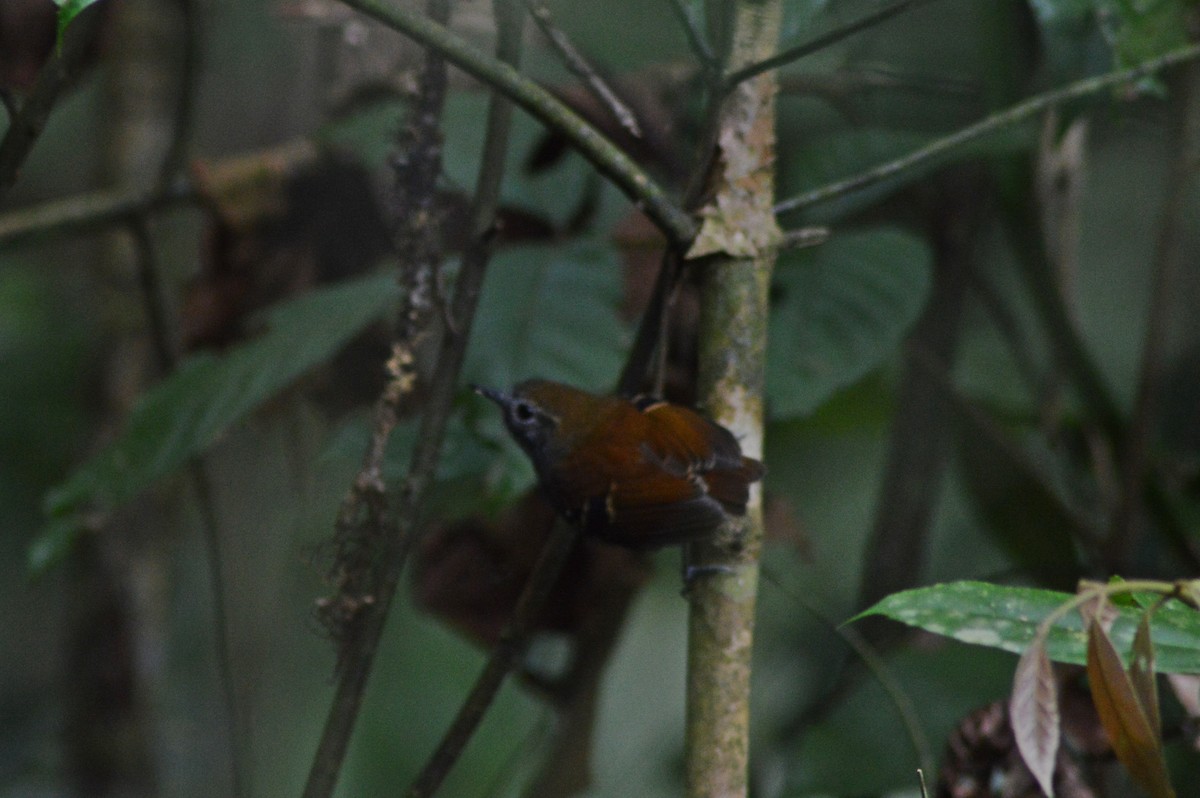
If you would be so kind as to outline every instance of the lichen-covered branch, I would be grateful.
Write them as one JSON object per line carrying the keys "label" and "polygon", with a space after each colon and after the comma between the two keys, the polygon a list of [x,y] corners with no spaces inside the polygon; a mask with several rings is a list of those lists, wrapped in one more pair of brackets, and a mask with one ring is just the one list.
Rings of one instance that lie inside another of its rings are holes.
{"label": "lichen-covered branch", "polygon": [[[400,327],[401,337],[393,343],[393,355],[388,364],[391,379],[377,402],[375,423],[364,463],[339,512],[335,542],[337,559],[332,574],[337,592],[319,606],[324,621],[339,644],[337,686],[303,792],[305,798],[328,798],[334,791],[394,596],[414,537],[414,526],[435,471],[486,263],[486,258],[464,259],[450,312],[456,323],[442,337],[414,452],[404,486],[389,494],[382,479],[382,460],[390,434],[397,423],[399,403],[412,389],[411,350],[420,324],[431,324],[436,315],[412,306],[412,280]],[[401,144],[413,148],[409,169],[397,169],[394,213],[404,217],[434,192],[441,162],[439,127],[445,91],[445,62],[431,50],[426,59],[417,116]],[[393,226],[394,243],[406,274],[431,267],[438,226],[428,219],[422,224]],[[499,182],[478,191],[492,200],[483,207],[491,214]],[[431,13],[449,16],[447,0],[430,0]]]}
{"label": "lichen-covered branch", "polygon": [[[704,223],[690,254],[703,256],[699,391],[709,414],[736,434],[746,455],[761,458],[769,280],[781,235],[773,216],[774,176],[774,103],[777,88],[771,72],[735,86],[720,108],[710,180],[710,202],[699,211]],[[762,535],[761,490],[755,486],[740,538],[696,545],[691,563],[702,570],[688,591],[690,599],[685,772],[688,796],[745,796],[747,787],[751,655]],[[780,0],[741,0],[734,5],[727,72],[764,60],[775,51],[782,12]]]}

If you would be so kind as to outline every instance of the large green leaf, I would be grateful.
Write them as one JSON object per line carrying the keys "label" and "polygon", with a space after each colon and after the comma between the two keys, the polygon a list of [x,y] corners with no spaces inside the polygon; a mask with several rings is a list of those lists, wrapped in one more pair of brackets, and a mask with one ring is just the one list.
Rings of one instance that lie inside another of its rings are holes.
{"label": "large green leaf", "polygon": [[399,290],[392,275],[374,275],[312,292],[284,304],[269,313],[264,334],[222,356],[202,355],[191,358],[176,372],[145,395],[131,413],[118,439],[90,459],[47,495],[46,505],[49,513],[60,518],[85,509],[107,509],[119,506],[212,444],[222,433],[317,364],[324,361],[398,299]]}
{"label": "large green leaf", "polygon": [[512,248],[497,255],[489,268],[465,366],[469,380],[502,388],[534,376],[572,383],[589,390],[608,391],[614,387],[630,333],[616,314],[620,300],[620,266],[614,248],[596,241],[567,246],[532,246]]}
{"label": "large green leaf", "polygon": [[769,338],[767,388],[772,414],[777,418],[807,415],[838,390],[862,378],[893,354],[924,305],[930,287],[930,253],[921,240],[898,231],[886,229],[857,234],[837,235],[819,247],[781,256],[774,288],[777,298],[773,308]]}
{"label": "large green leaf", "polygon": [[[905,591],[888,597],[857,617],[877,614],[965,642],[1021,653],[1033,639],[1040,622],[1073,596],[1055,591],[964,581]],[[1177,602],[1170,602],[1154,613],[1151,626],[1159,673],[1200,673],[1200,613]],[[1051,627],[1046,651],[1052,660],[1081,665],[1086,663],[1087,635],[1078,612],[1071,612]],[[1117,613],[1110,635],[1117,650],[1127,657],[1143,611],[1136,607],[1113,605]]]}

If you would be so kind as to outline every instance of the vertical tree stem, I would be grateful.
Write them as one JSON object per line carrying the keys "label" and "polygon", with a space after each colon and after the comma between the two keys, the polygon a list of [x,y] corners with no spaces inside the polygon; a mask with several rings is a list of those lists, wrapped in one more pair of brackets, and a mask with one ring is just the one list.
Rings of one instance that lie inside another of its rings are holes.
{"label": "vertical tree stem", "polygon": [[[700,211],[704,224],[691,254],[713,253],[703,265],[699,390],[711,415],[734,432],[748,456],[761,457],[768,289],[779,233],[773,214],[774,108],[776,81],[772,72],[738,85],[726,98],[717,117],[716,148],[710,182],[712,203]],[[754,486],[740,545],[717,542],[696,545],[693,562],[704,570],[690,588],[686,748],[687,796],[745,796],[748,781],[750,669],[762,533],[761,490]],[[781,0],[738,0],[733,9],[727,73],[769,57],[776,47],[781,17]]]}

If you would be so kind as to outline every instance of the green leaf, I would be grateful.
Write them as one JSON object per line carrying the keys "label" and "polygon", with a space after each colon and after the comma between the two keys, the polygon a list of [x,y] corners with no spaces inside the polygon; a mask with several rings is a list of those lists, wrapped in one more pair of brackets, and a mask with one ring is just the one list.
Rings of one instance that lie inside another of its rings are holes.
{"label": "green leaf", "polygon": [[221,434],[317,364],[323,362],[397,300],[399,290],[392,275],[374,275],[309,293],[284,304],[267,314],[267,332],[223,356],[202,355],[191,358],[179,370],[146,394],[132,411],[119,438],[71,474],[65,482],[50,491],[46,499],[47,512],[60,518],[90,507],[105,510],[119,506],[215,442]]}
{"label": "green leaf", "polygon": [[919,239],[891,229],[864,233],[839,235],[817,248],[782,255],[778,266],[769,339],[767,390],[773,416],[780,418],[808,415],[837,391],[863,377],[893,355],[926,301],[930,285],[930,252]]}
{"label": "green leaf", "polygon": [[[1034,640],[1038,624],[1062,604],[1073,599],[1071,594],[1048,590],[1001,586],[978,582],[963,581],[906,591],[889,596],[857,617],[877,614],[964,642],[996,648],[1020,654]],[[1177,602],[1170,602],[1156,612],[1151,623],[1158,673],[1200,673],[1200,613]],[[1051,627],[1047,640],[1047,654],[1053,661],[1086,665],[1087,636],[1079,613],[1070,613]],[[1116,616],[1110,635],[1119,652],[1129,652],[1142,614],[1140,610],[1113,606]]]}
{"label": "green leaf", "polygon": [[100,0],[53,0],[59,7],[57,22],[57,39],[60,47],[66,29],[73,20],[86,9]]}
{"label": "green leaf", "polygon": [[30,545],[27,551],[26,566],[30,576],[36,578],[46,573],[63,560],[70,552],[84,530],[83,525],[78,517],[52,519]]}
{"label": "green leaf", "polygon": [[617,314],[621,296],[620,267],[614,248],[596,241],[572,245],[514,247],[496,255],[488,271],[464,371],[472,382],[505,388],[523,379],[536,376],[571,383],[589,390],[606,391],[613,389],[630,333]]}
{"label": "green leaf", "polygon": [[1109,37],[1113,45],[1115,60],[1118,67],[1128,67],[1150,59],[1188,43],[1188,4],[1174,0],[1110,0],[1104,3],[1107,13],[1100,17],[1107,25]]}

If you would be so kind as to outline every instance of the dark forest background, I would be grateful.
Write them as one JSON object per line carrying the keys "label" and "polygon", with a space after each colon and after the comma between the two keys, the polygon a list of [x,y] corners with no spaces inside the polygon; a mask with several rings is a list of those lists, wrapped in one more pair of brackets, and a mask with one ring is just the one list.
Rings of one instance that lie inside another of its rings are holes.
{"label": "dark forest background", "polygon": [[[753,795],[916,795],[921,749],[936,760],[976,710],[1008,696],[1016,657],[871,620],[853,625],[884,653],[886,691],[832,628],[895,590],[962,579],[1073,590],[1078,578],[1195,576],[1200,560],[1200,223],[1200,69],[1194,58],[1027,114],[1000,115],[1026,99],[1144,62],[1197,41],[1196,4],[1185,1],[957,2],[785,1],[781,49],[817,39],[892,5],[907,6],[780,67],[776,189],[781,227],[807,245],[782,250],[772,283],[766,384],[767,542],[754,654]],[[79,63],[28,157],[0,192],[0,794],[212,796],[231,792],[229,701],[242,776],[256,796],[299,794],[328,705],[336,656],[313,602],[330,593],[327,571],[336,512],[363,458],[399,299],[389,192],[411,123],[422,49],[338,3],[296,0],[102,0],[71,24],[64,47]],[[531,468],[466,382],[503,386],[536,374],[600,391],[614,386],[661,259],[662,235],[562,139],[519,111],[514,115],[497,239],[424,527],[500,523],[533,482]],[[632,140],[529,23],[522,69],[609,134],[674,195],[685,191],[703,127],[703,76],[671,2],[551,0],[553,20],[637,114],[645,135]],[[391,795],[418,770],[487,656],[465,632],[480,615],[437,620],[490,574],[442,574],[428,564],[401,585],[337,794]],[[595,717],[592,795],[679,795],[683,729],[686,614],[675,551],[615,572],[641,585],[607,667]],[[536,690],[510,683],[446,785],[444,795],[519,795],[549,744],[554,716]],[[442,114],[443,166],[431,212],[442,226],[443,288],[453,285],[479,162],[488,91],[453,68]],[[6,0],[0,10],[0,78],[11,118],[54,50],[54,5],[46,0]],[[666,390],[677,401],[694,401],[694,296],[680,296]],[[1166,754],[1182,796],[1200,777],[1185,710],[1164,691]],[[1072,749],[1097,795],[1132,795],[1127,776],[1101,743]],[[855,188],[835,185],[991,118],[989,130]],[[487,53],[494,33],[490,3],[452,2],[452,28]],[[389,451],[384,477],[399,480],[417,432],[403,420]],[[553,670],[565,654],[563,633],[535,640],[530,668]],[[1078,728],[1098,730],[1083,709]]]}

